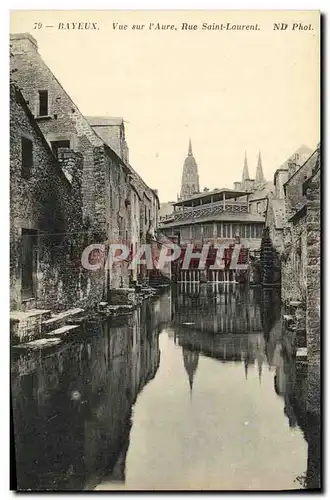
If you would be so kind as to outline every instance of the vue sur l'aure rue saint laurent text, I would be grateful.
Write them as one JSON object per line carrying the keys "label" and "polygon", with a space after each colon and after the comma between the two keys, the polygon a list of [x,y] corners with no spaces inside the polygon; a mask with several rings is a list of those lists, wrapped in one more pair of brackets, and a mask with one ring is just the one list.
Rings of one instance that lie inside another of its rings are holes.
{"label": "vue sur l'aure rue saint laurent text", "polygon": [[260,30],[260,26],[257,24],[233,24],[228,22],[219,24],[213,23],[208,23],[204,22],[199,24],[192,24],[184,22],[179,25],[158,23],[159,22],[144,24],[133,24],[131,25],[114,22],[112,26],[114,30],[148,30],[161,31],[172,30],[195,31],[199,30],[220,31],[226,30],[241,31]]}

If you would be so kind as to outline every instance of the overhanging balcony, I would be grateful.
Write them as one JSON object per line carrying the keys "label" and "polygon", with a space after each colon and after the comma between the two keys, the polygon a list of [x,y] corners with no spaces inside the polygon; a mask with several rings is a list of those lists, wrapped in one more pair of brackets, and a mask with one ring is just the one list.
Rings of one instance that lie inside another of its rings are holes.
{"label": "overhanging balcony", "polygon": [[248,213],[248,204],[244,201],[240,202],[236,201],[233,202],[229,201],[221,201],[202,206],[194,207],[180,207],[180,209],[176,208],[174,214],[174,222],[178,222],[192,219],[196,219],[208,217],[221,214],[225,212],[235,214]]}

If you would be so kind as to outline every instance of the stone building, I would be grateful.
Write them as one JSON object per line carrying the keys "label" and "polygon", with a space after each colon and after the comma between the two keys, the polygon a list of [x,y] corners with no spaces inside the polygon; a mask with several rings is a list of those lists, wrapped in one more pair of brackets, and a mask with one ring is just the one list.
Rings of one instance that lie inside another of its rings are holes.
{"label": "stone building", "polygon": [[287,303],[291,301],[306,301],[307,283],[307,259],[308,219],[308,201],[306,196],[305,183],[319,168],[319,150],[317,149],[307,160],[302,166],[293,165],[289,162],[289,177],[284,185],[285,201],[285,226],[283,232],[282,275],[282,300]]}
{"label": "stone building", "polygon": [[285,332],[284,336],[285,348],[291,354],[301,347],[307,347],[307,379],[308,395],[307,400],[308,412],[318,413],[320,409],[320,330],[321,323],[320,312],[320,285],[321,237],[320,231],[321,205],[321,174],[320,145],[314,152],[303,146],[286,161],[276,172],[274,177],[275,191],[275,196],[269,197],[266,218],[266,228],[268,232],[269,243],[274,252],[270,257],[266,267],[271,267],[274,262],[274,255],[281,260],[281,298],[285,313]]}
{"label": "stone building", "polygon": [[238,241],[250,248],[259,249],[264,223],[264,216],[249,213],[248,195],[243,192],[223,188],[205,192],[175,203],[174,207],[173,218],[162,221],[159,228],[167,236],[174,234],[178,235],[181,244],[193,243],[234,243]]}
{"label": "stone building", "polygon": [[[157,193],[150,189],[128,163],[128,150],[125,138],[124,123],[122,119],[114,119],[90,118],[90,122],[83,115],[39,54],[36,40],[29,34],[11,34],[12,69],[15,80],[55,157],[61,148],[71,149],[82,155],[82,227],[85,234],[85,247],[99,243],[126,243],[132,247],[136,247],[147,238],[147,234],[154,235],[156,229],[159,204]],[[106,298],[109,290],[129,286],[130,280],[137,278],[138,270],[128,273],[128,262],[123,262],[108,269],[106,265],[103,274],[94,279],[94,286],[98,291],[99,300]]]}
{"label": "stone building", "polygon": [[62,310],[73,305],[84,305],[88,301],[93,301],[94,290],[91,285],[95,276],[89,277],[80,268],[80,253],[83,249],[82,197],[81,176],[83,165],[82,155],[69,149],[58,149],[58,159],[55,158],[38,125],[34,119],[20,91],[15,85],[11,83],[10,92],[10,196],[11,200],[10,221],[10,284],[11,288],[10,301],[11,310],[49,309]]}
{"label": "stone building", "polygon": [[[312,150],[303,145],[298,148],[276,171],[273,179],[273,183],[264,194],[265,212],[265,226],[267,230],[262,241],[262,245],[264,260],[262,264],[263,268],[263,284],[268,285],[280,284],[281,279],[281,266],[282,253],[284,249],[285,234],[287,234],[286,226],[289,216],[286,209],[286,203],[285,186],[292,177],[305,163],[312,153]],[[292,181],[295,185],[295,181],[301,178],[297,175]],[[306,172],[301,175],[305,176]]]}

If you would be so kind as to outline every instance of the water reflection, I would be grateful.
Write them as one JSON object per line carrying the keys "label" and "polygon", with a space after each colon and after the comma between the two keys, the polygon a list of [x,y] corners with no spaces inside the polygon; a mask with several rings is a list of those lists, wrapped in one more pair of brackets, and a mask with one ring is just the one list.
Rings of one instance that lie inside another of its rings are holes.
{"label": "water reflection", "polygon": [[51,355],[39,354],[22,355],[12,361],[12,385],[18,482],[20,489],[94,489],[100,490],[123,489],[285,489],[318,488],[320,484],[320,439],[319,416],[307,412],[308,370],[304,365],[297,366],[283,348],[279,292],[235,287],[221,291],[202,286],[182,294],[179,289],[163,295],[157,300],[144,304],[127,323],[92,325],[82,341],[64,345]]}
{"label": "water reflection", "polygon": [[[143,305],[128,322],[111,327],[106,323],[92,326],[83,340],[61,346],[55,353],[33,353],[21,355],[12,360],[12,388],[18,489],[92,489],[105,471],[111,470],[123,449],[128,447],[131,410],[138,394],[154,376],[158,368],[160,356],[158,334],[163,320],[159,302]],[[141,317],[149,319],[141,322]]]}

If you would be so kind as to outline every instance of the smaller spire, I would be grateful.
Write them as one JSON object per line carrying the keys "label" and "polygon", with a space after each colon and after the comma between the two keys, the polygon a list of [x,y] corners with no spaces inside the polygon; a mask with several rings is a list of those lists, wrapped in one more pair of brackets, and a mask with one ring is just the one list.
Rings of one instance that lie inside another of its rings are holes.
{"label": "smaller spire", "polygon": [[258,370],[259,384],[261,384],[262,374],[262,369],[263,363],[260,357],[258,359]]}
{"label": "smaller spire", "polygon": [[246,379],[247,379],[248,373],[248,358],[246,357],[244,361],[245,378]]}
{"label": "smaller spire", "polygon": [[246,152],[245,150],[244,164],[242,177],[242,181],[248,180],[250,178],[249,175],[248,167],[247,156]]}
{"label": "smaller spire", "polygon": [[192,156],[193,155],[192,150],[191,138],[189,138],[188,154],[188,156]]}
{"label": "smaller spire", "polygon": [[255,181],[257,185],[261,185],[265,183],[265,179],[264,177],[262,163],[261,157],[261,153],[259,150],[258,161],[256,170],[256,174]]}

